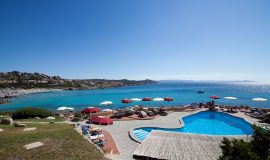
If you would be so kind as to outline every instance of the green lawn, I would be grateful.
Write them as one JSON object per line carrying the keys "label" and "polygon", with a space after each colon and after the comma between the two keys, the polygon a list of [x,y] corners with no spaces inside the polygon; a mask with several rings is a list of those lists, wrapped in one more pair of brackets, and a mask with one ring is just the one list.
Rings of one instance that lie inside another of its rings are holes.
{"label": "green lawn", "polygon": [[[79,159],[88,160],[94,160],[105,159],[103,154],[92,144],[87,141],[68,124],[27,124],[27,127],[37,127],[37,131],[27,132],[23,132],[21,128],[17,128],[10,126],[4,125],[0,125],[0,128],[4,129],[4,131],[0,133],[0,159],[8,159],[13,160],[18,159],[23,160],[36,159],[49,160],[53,159],[62,160],[75,160]],[[24,149],[23,145],[31,143],[36,141],[40,141],[46,145],[40,147],[29,150]]]}
{"label": "green lawn", "polygon": [[52,120],[44,118],[38,119],[34,118],[22,119],[14,119],[14,121],[27,122],[52,122],[50,121],[56,122],[60,122],[64,121],[64,120],[57,117],[56,118],[55,120]]}

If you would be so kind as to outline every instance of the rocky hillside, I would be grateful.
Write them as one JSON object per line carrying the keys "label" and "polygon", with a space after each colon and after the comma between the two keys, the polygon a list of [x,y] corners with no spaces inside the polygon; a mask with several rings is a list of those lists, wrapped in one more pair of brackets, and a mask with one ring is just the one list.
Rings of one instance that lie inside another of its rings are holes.
{"label": "rocky hillside", "polygon": [[43,74],[35,72],[36,73],[30,73],[14,71],[13,72],[9,72],[5,73],[0,72],[0,88],[15,88],[13,89],[21,88],[26,89],[39,88],[60,89],[91,89],[106,88],[117,87],[135,85],[140,85],[157,83],[156,81],[148,80],[143,80],[139,81],[123,79],[124,80],[117,80],[95,79],[79,79],[81,80],[76,79],[70,80],[72,79],[62,79],[61,77],[57,76],[50,76]]}

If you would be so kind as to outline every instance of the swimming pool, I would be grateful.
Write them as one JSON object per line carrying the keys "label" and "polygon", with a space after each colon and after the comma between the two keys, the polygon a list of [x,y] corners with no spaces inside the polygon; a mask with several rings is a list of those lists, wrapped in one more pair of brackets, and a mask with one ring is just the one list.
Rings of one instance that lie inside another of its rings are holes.
{"label": "swimming pool", "polygon": [[133,134],[141,141],[143,141],[152,130],[158,130],[176,132],[189,133],[196,134],[217,135],[249,135],[253,134],[252,125],[241,118],[236,117],[225,113],[219,112],[208,111],[204,111],[198,113],[187,116],[182,119],[185,124],[183,128],[174,128],[170,129],[166,128],[159,128],[149,127],[137,128],[133,130]]}

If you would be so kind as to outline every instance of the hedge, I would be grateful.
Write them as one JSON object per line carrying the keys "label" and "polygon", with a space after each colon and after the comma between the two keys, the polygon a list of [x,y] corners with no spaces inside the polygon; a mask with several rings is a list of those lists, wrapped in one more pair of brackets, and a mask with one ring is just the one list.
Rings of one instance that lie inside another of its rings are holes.
{"label": "hedge", "polygon": [[53,116],[53,113],[43,109],[35,108],[21,108],[23,109],[19,109],[12,114],[12,118],[17,119],[32,118],[38,117],[43,118],[45,118],[49,116]]}

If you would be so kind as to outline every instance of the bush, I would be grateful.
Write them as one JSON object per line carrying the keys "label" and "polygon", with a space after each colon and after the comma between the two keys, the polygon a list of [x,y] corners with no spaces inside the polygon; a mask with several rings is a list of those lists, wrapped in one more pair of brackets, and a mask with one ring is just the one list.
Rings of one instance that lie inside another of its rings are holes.
{"label": "bush", "polygon": [[222,147],[221,145],[223,155],[219,157],[219,160],[260,160],[259,156],[251,150],[250,144],[241,140],[237,140],[235,139],[231,141],[229,139],[225,138],[224,138],[222,142]]}
{"label": "bush", "polygon": [[74,117],[72,120],[72,122],[79,122],[80,121],[80,117]]}
{"label": "bush", "polygon": [[254,133],[250,142],[246,142],[242,140],[239,140],[235,139],[231,141],[225,137],[223,141],[222,140],[222,145],[220,146],[222,150],[222,154],[219,158],[219,160],[269,160],[270,158],[270,152],[269,154],[270,148],[270,132],[258,127],[254,125],[253,127]]}
{"label": "bush", "polygon": [[266,114],[263,118],[262,122],[270,124],[270,114]]}
{"label": "bush", "polygon": [[74,117],[81,117],[81,113],[79,112],[75,112]]}
{"label": "bush", "polygon": [[55,124],[55,121],[50,121],[49,124]]}
{"label": "bush", "polygon": [[12,114],[12,118],[17,119],[32,118],[38,117],[43,118],[45,118],[49,116],[53,116],[53,113],[43,109],[35,108],[23,108],[21,109],[20,109],[16,111]]}

